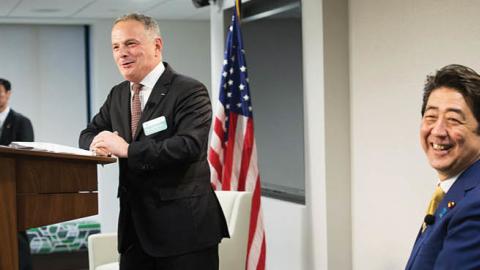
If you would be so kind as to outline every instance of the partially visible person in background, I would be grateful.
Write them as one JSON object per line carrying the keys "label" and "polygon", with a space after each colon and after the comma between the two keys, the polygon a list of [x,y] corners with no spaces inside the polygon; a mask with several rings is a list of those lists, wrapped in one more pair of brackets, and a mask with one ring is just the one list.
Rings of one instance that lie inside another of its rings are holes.
{"label": "partially visible person in background", "polygon": [[[0,145],[8,146],[13,141],[21,141],[32,142],[34,138],[33,128],[30,120],[26,117],[10,108],[9,105],[9,101],[11,94],[11,85],[8,80],[0,78]],[[32,270],[32,261],[27,233],[23,231],[18,233],[19,257],[19,270]]]}
{"label": "partially visible person in background", "polygon": [[23,141],[30,142],[34,140],[34,135],[32,125],[30,120],[26,117],[10,108],[9,105],[9,101],[11,94],[11,85],[9,81],[5,79],[0,78],[0,145],[9,145],[13,141]]}

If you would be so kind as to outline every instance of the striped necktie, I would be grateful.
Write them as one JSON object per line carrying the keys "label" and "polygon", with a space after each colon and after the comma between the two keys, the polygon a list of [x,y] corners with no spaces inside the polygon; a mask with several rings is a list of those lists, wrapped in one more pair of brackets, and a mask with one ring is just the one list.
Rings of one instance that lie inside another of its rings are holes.
{"label": "striped necktie", "polygon": [[[427,209],[426,216],[426,220],[427,219],[427,217],[432,218],[434,218],[434,214],[438,206],[442,200],[445,194],[441,187],[438,184],[437,186]],[[427,225],[427,221],[425,220],[422,226],[422,232],[424,232],[428,224]]]}
{"label": "striped necktie", "polygon": [[143,85],[136,83],[134,83],[132,88],[134,93],[131,102],[131,127],[132,141],[135,136],[137,129],[138,124],[142,114],[140,98],[140,92],[142,89]]}

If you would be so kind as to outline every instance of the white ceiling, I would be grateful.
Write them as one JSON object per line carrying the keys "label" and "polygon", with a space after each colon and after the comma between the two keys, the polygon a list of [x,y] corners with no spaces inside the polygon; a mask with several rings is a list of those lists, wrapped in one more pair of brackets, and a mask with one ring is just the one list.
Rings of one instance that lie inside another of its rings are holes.
{"label": "white ceiling", "polygon": [[174,20],[209,20],[210,15],[209,6],[198,8],[194,6],[191,0],[0,0],[0,20],[29,21],[39,19],[73,20],[92,19],[100,19],[115,18],[128,13],[135,12],[141,12],[157,19]]}

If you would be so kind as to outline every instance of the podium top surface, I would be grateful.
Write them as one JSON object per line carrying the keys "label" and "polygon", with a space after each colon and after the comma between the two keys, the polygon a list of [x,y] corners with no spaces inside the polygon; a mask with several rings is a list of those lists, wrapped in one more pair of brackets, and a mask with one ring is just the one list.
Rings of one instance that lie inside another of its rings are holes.
{"label": "podium top surface", "polygon": [[106,164],[114,163],[118,160],[112,157],[90,156],[73,154],[65,153],[58,153],[39,150],[31,149],[18,149],[4,146],[0,146],[0,157],[7,157],[38,158],[65,159],[81,161],[92,162],[100,164]]}

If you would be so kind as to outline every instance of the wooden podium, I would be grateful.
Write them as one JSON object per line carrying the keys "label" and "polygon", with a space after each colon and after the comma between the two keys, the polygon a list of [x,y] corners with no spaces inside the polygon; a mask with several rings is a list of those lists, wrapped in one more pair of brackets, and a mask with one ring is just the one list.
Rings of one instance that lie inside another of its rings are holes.
{"label": "wooden podium", "polygon": [[106,164],[116,162],[115,158],[76,155],[72,154],[64,154],[31,150],[22,150],[5,147],[0,147],[0,270],[18,270],[18,247],[17,232],[32,228],[97,214],[98,210],[97,185],[97,164]]}

